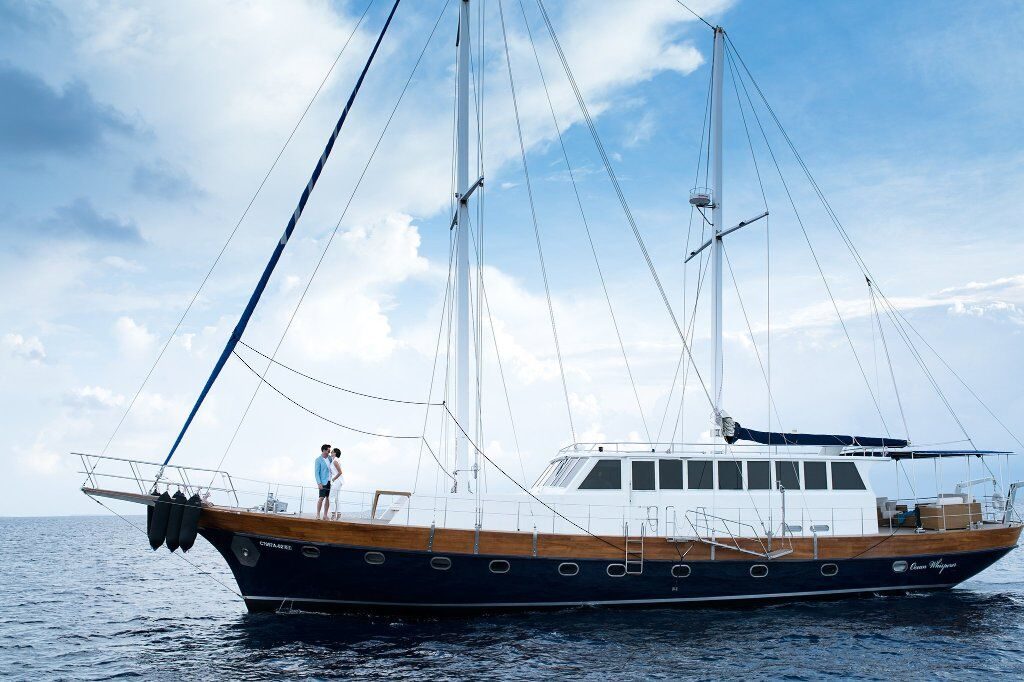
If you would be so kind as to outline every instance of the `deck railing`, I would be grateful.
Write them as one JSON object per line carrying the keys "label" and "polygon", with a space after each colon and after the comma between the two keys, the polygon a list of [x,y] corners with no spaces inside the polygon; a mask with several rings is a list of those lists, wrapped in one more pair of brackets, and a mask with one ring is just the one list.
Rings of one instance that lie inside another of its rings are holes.
{"label": "deck railing", "polygon": [[[361,491],[342,489],[331,496],[331,518],[429,526],[472,529],[475,525],[492,530],[617,534],[624,523],[645,523],[647,536],[675,537],[690,530],[677,516],[693,511],[677,506],[615,505],[487,497],[477,500],[472,497],[436,496],[398,491]],[[188,496],[196,492],[210,504],[262,513],[297,515],[313,518],[319,493],[315,486],[270,482],[231,476],[227,471],[172,465],[165,468],[158,482],[159,463],[77,453],[85,478],[83,488],[103,488],[144,494],[182,489]],[[714,507],[705,509],[700,533],[715,537],[766,537],[848,535],[874,535],[890,526],[879,522],[876,510],[863,507],[809,507],[793,499],[784,511],[776,500],[770,507]],[[982,500],[983,517],[963,524],[950,507],[943,528],[970,527],[977,521],[1002,521],[991,499]]]}

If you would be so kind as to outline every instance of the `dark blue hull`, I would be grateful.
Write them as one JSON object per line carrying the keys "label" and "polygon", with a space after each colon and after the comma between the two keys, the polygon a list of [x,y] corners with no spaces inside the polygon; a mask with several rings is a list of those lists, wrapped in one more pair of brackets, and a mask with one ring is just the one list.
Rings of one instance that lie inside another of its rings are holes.
{"label": "dark blue hull", "polygon": [[641,574],[609,575],[622,570],[622,563],[608,560],[484,555],[446,555],[426,552],[306,543],[203,529],[202,534],[219,550],[229,565],[250,611],[292,608],[313,611],[527,609],[588,605],[659,605],[820,598],[868,593],[947,589],[971,577],[1004,556],[1011,548],[933,555],[862,559],[788,560],[644,561]]}

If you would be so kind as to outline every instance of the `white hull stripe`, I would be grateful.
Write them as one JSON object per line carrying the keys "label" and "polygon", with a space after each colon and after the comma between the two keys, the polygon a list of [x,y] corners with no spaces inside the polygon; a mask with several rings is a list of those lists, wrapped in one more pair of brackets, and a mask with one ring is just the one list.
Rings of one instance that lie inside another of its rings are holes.
{"label": "white hull stripe", "polygon": [[844,589],[727,596],[666,598],[661,599],[611,600],[599,600],[556,602],[500,602],[455,604],[400,602],[383,602],[287,597],[253,596],[243,595],[243,599],[254,601],[270,601],[378,606],[429,608],[491,608],[514,607],[559,607],[615,605],[666,604],[677,603],[719,601],[734,601],[826,595],[881,592],[888,591],[913,591],[952,588],[956,583],[941,584]]}

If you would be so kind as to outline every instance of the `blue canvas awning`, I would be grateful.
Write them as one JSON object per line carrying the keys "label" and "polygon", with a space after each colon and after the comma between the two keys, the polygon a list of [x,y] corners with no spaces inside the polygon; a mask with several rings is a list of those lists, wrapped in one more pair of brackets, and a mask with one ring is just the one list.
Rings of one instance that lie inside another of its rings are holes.
{"label": "blue canvas awning", "polygon": [[824,434],[809,434],[760,431],[743,427],[736,421],[731,435],[726,435],[725,440],[730,444],[739,440],[748,441],[764,445],[797,446],[847,446],[901,448],[908,446],[908,441],[900,439],[877,437]]}

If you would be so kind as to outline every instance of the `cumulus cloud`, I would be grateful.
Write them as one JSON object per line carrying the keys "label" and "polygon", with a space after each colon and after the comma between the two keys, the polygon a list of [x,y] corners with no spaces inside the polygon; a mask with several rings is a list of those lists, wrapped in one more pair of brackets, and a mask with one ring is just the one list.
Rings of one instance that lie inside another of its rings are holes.
{"label": "cumulus cloud", "polygon": [[67,406],[80,409],[101,410],[120,407],[124,405],[125,397],[106,388],[98,386],[85,386],[73,390],[65,394],[63,402]]}
{"label": "cumulus cloud", "polygon": [[46,360],[47,355],[44,346],[38,337],[25,337],[17,333],[6,333],[2,339],[2,344],[12,355],[33,363],[41,363]]}
{"label": "cumulus cloud", "polygon": [[0,151],[7,155],[28,155],[40,153],[63,154],[78,154],[97,148],[108,134],[130,135],[137,129],[127,118],[116,110],[95,100],[86,84],[80,81],[71,81],[58,92],[37,76],[5,63],[0,63],[0,101],[17,104],[0,108]]}
{"label": "cumulus cloud", "polygon": [[115,323],[114,330],[116,339],[122,350],[132,353],[139,353],[149,349],[155,341],[154,337],[145,326],[136,322],[130,316],[120,316]]}
{"label": "cumulus cloud", "polygon": [[[368,361],[378,361],[389,357],[396,347],[386,309],[390,289],[411,277],[425,273],[428,269],[428,261],[419,254],[420,234],[409,215],[393,214],[369,225],[355,227],[340,235],[336,243],[337,257],[304,303],[296,319],[290,338],[307,354],[316,359],[326,359],[341,355],[348,355]],[[330,272],[343,272],[343,277],[331,277]],[[291,289],[286,278],[285,293]]]}

